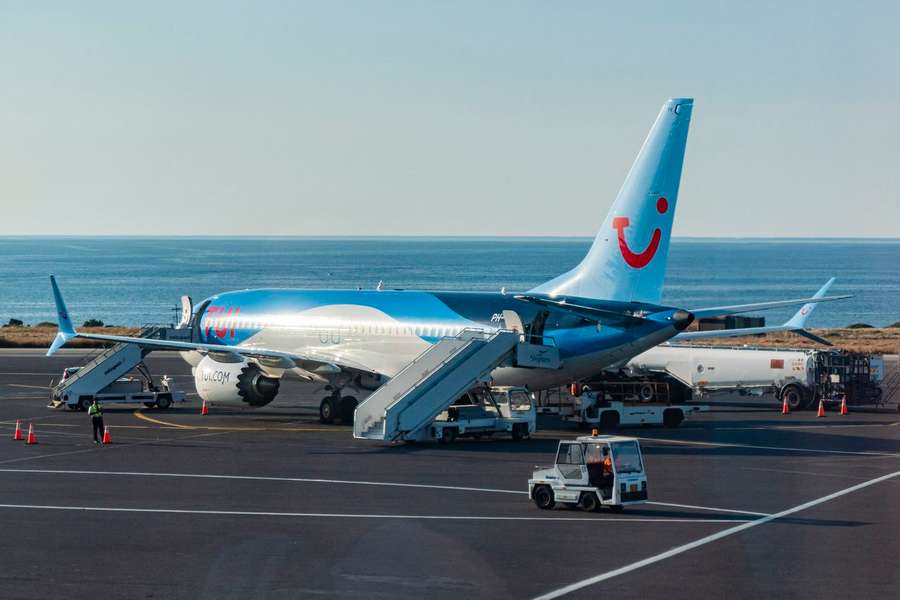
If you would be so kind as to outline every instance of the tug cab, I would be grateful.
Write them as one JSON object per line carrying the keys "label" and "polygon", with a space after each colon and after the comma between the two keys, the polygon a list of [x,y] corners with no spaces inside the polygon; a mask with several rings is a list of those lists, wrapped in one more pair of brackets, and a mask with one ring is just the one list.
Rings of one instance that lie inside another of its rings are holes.
{"label": "tug cab", "polygon": [[580,436],[574,440],[559,442],[554,467],[536,469],[528,482],[529,496],[540,509],[552,509],[557,502],[591,511],[597,510],[602,506],[610,506],[612,510],[622,510],[624,506],[644,502],[648,499],[647,480],[638,439],[632,437],[605,435]]}

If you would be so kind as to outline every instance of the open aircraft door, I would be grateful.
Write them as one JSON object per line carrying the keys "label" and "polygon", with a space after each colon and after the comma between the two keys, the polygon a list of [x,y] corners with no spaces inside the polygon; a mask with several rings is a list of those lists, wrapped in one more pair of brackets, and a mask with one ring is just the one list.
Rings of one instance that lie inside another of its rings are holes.
{"label": "open aircraft door", "polygon": [[526,332],[519,314],[512,310],[507,309],[502,311],[502,316],[505,328],[509,330],[522,334]]}
{"label": "open aircraft door", "polygon": [[181,308],[180,320],[175,329],[185,329],[190,327],[193,313],[193,305],[191,297],[188,295],[183,295],[180,300]]}
{"label": "open aircraft door", "polygon": [[516,332],[522,335],[520,342],[517,346],[516,353],[516,365],[522,367],[544,368],[559,369],[561,364],[558,348],[547,344],[543,337],[543,319],[540,320],[540,334],[535,333],[535,323],[528,328],[523,325],[521,317],[515,311],[506,309],[502,314],[505,328]]}

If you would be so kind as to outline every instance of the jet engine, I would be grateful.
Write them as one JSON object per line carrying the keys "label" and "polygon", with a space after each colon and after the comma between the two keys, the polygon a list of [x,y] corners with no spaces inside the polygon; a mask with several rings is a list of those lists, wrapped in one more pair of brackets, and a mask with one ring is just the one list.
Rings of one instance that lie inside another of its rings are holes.
{"label": "jet engine", "polygon": [[244,360],[233,362],[219,362],[206,355],[193,370],[196,389],[201,398],[209,402],[223,405],[261,407],[273,401],[279,391],[280,379],[267,374],[256,364]]}

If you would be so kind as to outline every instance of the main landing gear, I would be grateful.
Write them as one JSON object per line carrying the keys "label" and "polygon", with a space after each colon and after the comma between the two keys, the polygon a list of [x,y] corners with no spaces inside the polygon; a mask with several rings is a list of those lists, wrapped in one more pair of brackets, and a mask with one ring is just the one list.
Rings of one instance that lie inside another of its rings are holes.
{"label": "main landing gear", "polygon": [[335,390],[332,394],[321,401],[319,410],[320,416],[320,422],[323,424],[331,424],[338,420],[344,424],[349,424],[353,423],[354,413],[358,403],[357,399],[353,396],[341,396],[339,391]]}

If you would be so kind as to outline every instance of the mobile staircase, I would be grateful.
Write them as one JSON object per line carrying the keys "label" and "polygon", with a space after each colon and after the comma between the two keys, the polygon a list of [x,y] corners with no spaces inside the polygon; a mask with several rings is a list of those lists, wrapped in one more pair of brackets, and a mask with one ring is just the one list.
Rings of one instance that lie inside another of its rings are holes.
{"label": "mobile staircase", "polygon": [[[461,396],[480,383],[488,380],[492,370],[505,362],[514,362],[522,335],[517,332],[505,330],[487,332],[480,330],[464,330],[459,336],[444,338],[426,350],[385,384],[358,405],[354,417],[354,438],[391,441],[428,439],[426,431],[435,418]],[[552,369],[558,366],[558,358],[552,365]]]}
{"label": "mobile staircase", "polygon": [[[70,407],[86,409],[90,403],[91,398],[133,370],[142,366],[143,360],[150,350],[143,349],[134,344],[118,343],[106,349],[51,388],[51,406],[57,408],[67,403]],[[159,337],[162,328],[155,326],[146,326],[141,331],[138,337],[149,338]]]}

